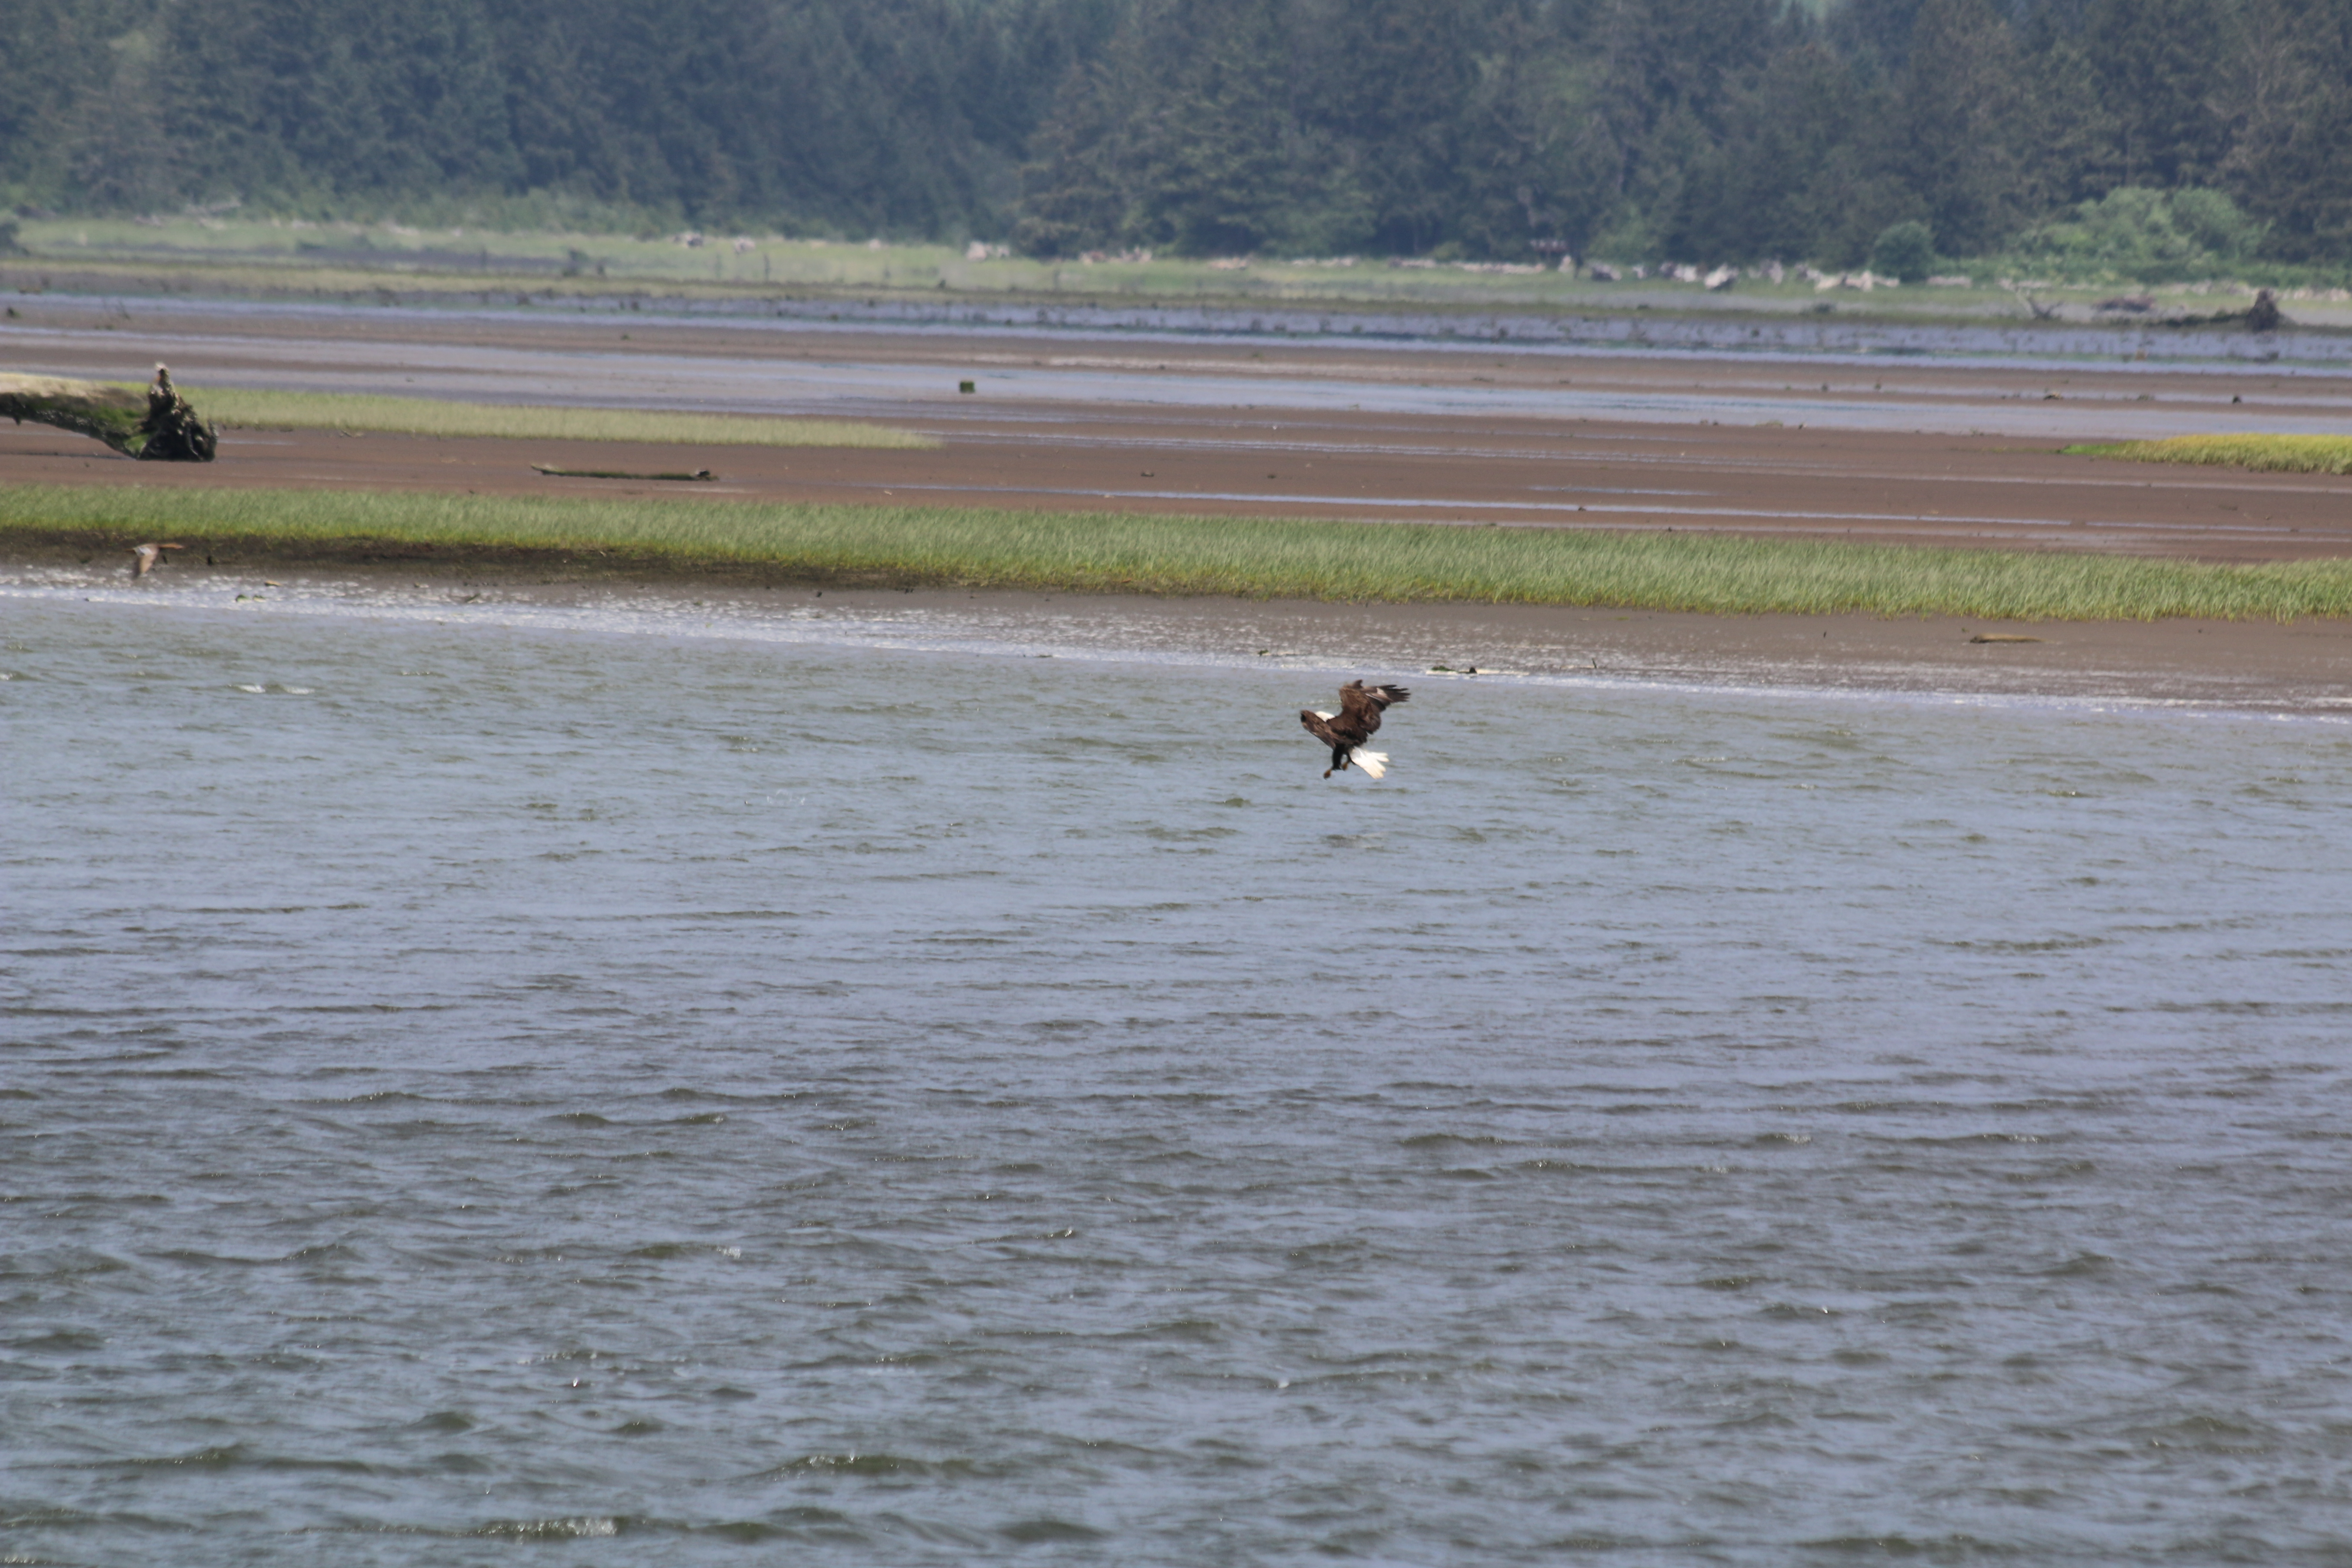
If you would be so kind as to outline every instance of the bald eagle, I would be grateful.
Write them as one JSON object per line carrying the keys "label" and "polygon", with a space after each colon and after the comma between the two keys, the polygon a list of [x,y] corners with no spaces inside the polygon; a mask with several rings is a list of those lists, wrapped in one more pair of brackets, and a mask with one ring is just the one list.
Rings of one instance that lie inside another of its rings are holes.
{"label": "bald eagle", "polygon": [[1310,710],[1300,710],[1302,727],[1331,748],[1331,764],[1323,776],[1357,765],[1376,781],[1385,775],[1386,754],[1360,749],[1381,725],[1382,711],[1391,704],[1405,701],[1410,694],[1406,689],[1391,685],[1368,687],[1359,679],[1339,689],[1340,712],[1335,714]]}

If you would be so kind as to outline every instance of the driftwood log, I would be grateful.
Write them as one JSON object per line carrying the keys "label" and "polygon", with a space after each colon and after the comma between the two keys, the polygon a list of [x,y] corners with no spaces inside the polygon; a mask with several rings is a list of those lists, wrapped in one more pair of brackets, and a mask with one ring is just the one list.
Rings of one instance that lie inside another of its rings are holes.
{"label": "driftwood log", "polygon": [[[2196,313],[2177,308],[2162,314],[2154,314],[2155,298],[2147,295],[2111,298],[2089,307],[2102,318],[2111,320],[2117,315],[2139,317],[2148,325],[2173,328],[2233,326],[2256,333],[2273,332],[2294,324],[2281,312],[2273,290],[2263,288],[2248,308]],[[2005,286],[2036,320],[2061,320],[2062,301],[2043,302],[2024,288],[2012,284]]]}
{"label": "driftwood log", "polygon": [[0,416],[45,424],[96,438],[119,452],[141,460],[211,462],[216,454],[217,434],[173,388],[167,367],[158,363],[154,381],[142,395],[128,387],[62,378],[0,374]]}

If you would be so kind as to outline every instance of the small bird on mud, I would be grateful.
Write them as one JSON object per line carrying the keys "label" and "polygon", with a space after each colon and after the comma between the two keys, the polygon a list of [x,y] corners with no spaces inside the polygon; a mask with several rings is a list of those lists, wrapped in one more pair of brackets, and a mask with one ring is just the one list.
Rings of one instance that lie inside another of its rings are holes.
{"label": "small bird on mud", "polygon": [[183,550],[184,546],[176,542],[146,542],[134,547],[131,552],[135,558],[134,568],[134,578],[142,578],[163,563],[163,552]]}
{"label": "small bird on mud", "polygon": [[1381,725],[1383,710],[1409,699],[1409,689],[1390,684],[1368,688],[1360,679],[1343,685],[1339,690],[1340,711],[1336,714],[1309,710],[1300,710],[1302,727],[1331,748],[1331,764],[1323,776],[1328,779],[1333,772],[1357,766],[1376,781],[1385,776],[1388,755],[1361,749]]}

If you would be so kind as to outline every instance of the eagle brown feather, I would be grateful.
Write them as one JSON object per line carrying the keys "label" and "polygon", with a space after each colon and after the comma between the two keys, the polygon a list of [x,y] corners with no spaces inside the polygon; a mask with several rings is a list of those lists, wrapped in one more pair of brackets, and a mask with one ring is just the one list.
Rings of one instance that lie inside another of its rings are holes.
{"label": "eagle brown feather", "polygon": [[1328,716],[1308,709],[1300,710],[1301,726],[1332,749],[1332,772],[1347,767],[1350,750],[1362,745],[1381,728],[1382,711],[1393,704],[1408,700],[1409,689],[1392,685],[1367,687],[1360,679],[1339,688],[1339,713]]}

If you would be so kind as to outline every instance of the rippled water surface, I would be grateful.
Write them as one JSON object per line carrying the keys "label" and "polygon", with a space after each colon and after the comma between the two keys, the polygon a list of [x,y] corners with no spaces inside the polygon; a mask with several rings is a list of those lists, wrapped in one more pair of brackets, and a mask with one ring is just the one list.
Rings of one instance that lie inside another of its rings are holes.
{"label": "rippled water surface", "polygon": [[1291,714],[1330,695],[1328,673],[1227,668],[18,602],[4,621],[5,1042],[0,1078],[0,1553],[35,1563],[511,1563],[544,1542],[567,1563],[1373,1563],[2331,1562],[2352,1555],[2347,1034],[2352,729],[2320,721],[1428,680],[1385,732],[1391,781],[1330,780]]}

